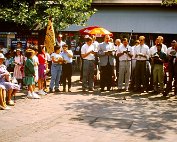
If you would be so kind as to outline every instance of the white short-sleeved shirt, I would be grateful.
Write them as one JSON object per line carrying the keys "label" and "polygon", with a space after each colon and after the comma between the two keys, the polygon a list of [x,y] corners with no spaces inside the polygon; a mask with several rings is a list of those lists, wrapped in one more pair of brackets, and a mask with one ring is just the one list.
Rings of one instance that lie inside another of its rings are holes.
{"label": "white short-sleeved shirt", "polygon": [[141,61],[149,59],[149,47],[145,44],[141,45],[139,45],[135,48],[134,52],[135,56],[138,54],[142,54],[146,55],[146,57],[138,56],[135,58],[138,60],[143,60]]}
{"label": "white short-sleeved shirt", "polygon": [[162,50],[161,48],[162,52],[164,52],[166,55],[167,53],[167,46],[166,45],[162,43]]}
{"label": "white short-sleeved shirt", "polygon": [[23,56],[15,56],[14,61],[19,64],[22,65],[23,64],[24,58]]}
{"label": "white short-sleeved shirt", "polygon": [[172,51],[173,52],[176,52],[176,50],[171,47],[170,46],[167,50],[167,55],[170,55]]}
{"label": "white short-sleeved shirt", "polygon": [[[57,60],[60,58],[62,58],[62,56],[59,52],[59,54],[55,53],[52,53],[51,55],[51,59],[53,57]],[[52,62],[53,64],[53,61]]]}
{"label": "white short-sleeved shirt", "polygon": [[[127,46],[126,48],[124,45],[123,45],[119,46],[119,47],[117,51],[117,55],[119,53],[123,53],[125,51],[129,51],[131,55],[132,54],[133,55],[132,47],[128,45]],[[123,55],[119,57],[119,61],[123,61],[128,60],[130,61],[131,59],[125,52]]]}
{"label": "white short-sleeved shirt", "polygon": [[[85,54],[91,51],[94,51],[94,47],[93,44],[89,46],[88,44],[84,44],[81,49],[81,54]],[[95,58],[94,54],[90,53],[92,54],[90,54],[84,58],[82,59],[90,60],[94,60]]]}
{"label": "white short-sleeved shirt", "polygon": [[[157,45],[153,46],[149,49],[149,54],[151,58],[157,51],[157,47],[155,46]],[[161,50],[163,52],[166,54],[167,54],[167,50],[166,45],[163,44]],[[164,46],[163,47],[163,45],[164,45]]]}
{"label": "white short-sleeved shirt", "polygon": [[[117,52],[119,48],[119,47],[123,45],[121,42],[119,46],[117,45],[114,46],[114,48],[116,51]],[[116,54],[117,56],[117,53]]]}
{"label": "white short-sleeved shirt", "polygon": [[[35,63],[39,64],[39,61],[37,56],[35,54],[32,59],[33,61],[33,63]],[[33,67],[35,68],[33,69],[38,70],[38,65]]]}
{"label": "white short-sleeved shirt", "polygon": [[62,53],[63,49],[63,45],[67,44],[66,43],[62,41],[60,42],[59,43],[57,39],[56,42],[56,44],[60,46],[60,50]]}
{"label": "white short-sleeved shirt", "polygon": [[135,55],[135,50],[137,46],[135,45],[136,46],[132,46],[132,51],[133,53],[132,60],[136,60]]}
{"label": "white short-sleeved shirt", "polygon": [[46,52],[45,54],[46,56],[47,61],[51,61],[50,54]]}
{"label": "white short-sleeved shirt", "polygon": [[[72,63],[72,58],[70,57],[68,57],[67,53],[63,52],[62,51],[61,55],[66,62],[68,63]],[[73,56],[73,52],[71,50],[67,50],[68,53]]]}

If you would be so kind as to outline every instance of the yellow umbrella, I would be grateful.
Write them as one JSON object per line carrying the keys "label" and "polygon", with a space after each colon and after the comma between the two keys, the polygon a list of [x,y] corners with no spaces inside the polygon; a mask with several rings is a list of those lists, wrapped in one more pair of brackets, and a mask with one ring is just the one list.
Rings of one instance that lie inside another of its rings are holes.
{"label": "yellow umbrella", "polygon": [[88,32],[89,34],[97,36],[101,36],[108,35],[113,36],[113,34],[107,30],[103,28],[99,27],[98,28],[94,28]]}

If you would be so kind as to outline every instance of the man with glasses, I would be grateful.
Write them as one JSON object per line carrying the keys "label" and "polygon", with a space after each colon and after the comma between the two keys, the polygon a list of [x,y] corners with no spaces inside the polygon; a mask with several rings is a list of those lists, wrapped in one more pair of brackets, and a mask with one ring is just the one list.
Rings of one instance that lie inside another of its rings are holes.
{"label": "man with glasses", "polygon": [[135,81],[136,87],[135,91],[141,90],[141,85],[143,85],[143,92],[147,89],[146,86],[147,88],[146,73],[146,68],[147,62],[146,62],[149,58],[149,48],[145,43],[145,38],[144,36],[140,36],[139,38],[140,44],[136,47],[134,51],[135,57],[137,59],[136,63],[136,67],[135,72],[136,77]]}
{"label": "man with glasses", "polygon": [[129,83],[131,71],[131,59],[133,55],[132,46],[131,48],[128,44],[128,40],[129,39],[125,38],[121,41],[123,41],[123,45],[119,47],[119,49],[117,51],[117,55],[119,58],[119,71],[118,86],[118,90],[122,90],[123,82],[125,79],[125,90],[128,91],[129,87]]}
{"label": "man with glasses", "polygon": [[63,51],[63,50],[62,46],[66,44],[66,43],[62,41],[62,39],[63,35],[61,34],[59,34],[56,41],[56,45],[59,45],[60,46],[60,50]]}

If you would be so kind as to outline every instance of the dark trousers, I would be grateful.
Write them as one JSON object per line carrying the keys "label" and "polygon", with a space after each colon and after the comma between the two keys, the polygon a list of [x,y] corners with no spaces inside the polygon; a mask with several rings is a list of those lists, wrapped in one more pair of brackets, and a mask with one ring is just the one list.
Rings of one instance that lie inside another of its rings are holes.
{"label": "dark trousers", "polygon": [[175,87],[174,90],[174,95],[177,95],[177,61],[174,66],[174,80],[175,78],[174,87]]}
{"label": "dark trousers", "polygon": [[[175,70],[177,65],[176,64],[175,62],[175,66],[173,63],[169,62],[168,66],[169,78],[169,79],[167,83],[167,87],[165,89],[166,94],[168,94],[172,89],[172,85],[173,79],[175,75]],[[175,80],[175,82],[176,82],[176,81]]]}
{"label": "dark trousers", "polygon": [[118,82],[119,72],[119,59],[120,58],[116,57],[116,76]]}
{"label": "dark trousers", "polygon": [[113,66],[112,66],[109,64],[105,65],[107,66],[101,66],[100,71],[100,88],[103,89],[104,89],[105,85],[107,88],[107,90],[111,90],[110,89],[112,85],[112,77],[113,73],[112,75],[113,70]]}
{"label": "dark trousers", "polygon": [[141,85],[143,85],[143,88],[146,89],[146,61],[141,61],[137,60],[136,62],[135,75],[136,76],[135,81],[137,91],[139,88],[140,90]]}
{"label": "dark trousers", "polygon": [[62,74],[63,84],[63,88],[66,88],[66,80],[68,80],[68,88],[71,88],[71,83],[72,69],[72,63],[66,63],[68,64],[63,64],[62,69]]}

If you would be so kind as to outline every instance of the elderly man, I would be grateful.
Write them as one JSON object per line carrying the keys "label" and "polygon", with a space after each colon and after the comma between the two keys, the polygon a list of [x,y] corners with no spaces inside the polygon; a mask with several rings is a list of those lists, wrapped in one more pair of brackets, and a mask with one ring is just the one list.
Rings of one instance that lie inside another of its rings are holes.
{"label": "elderly man", "polygon": [[147,62],[146,62],[149,58],[149,48],[145,43],[145,38],[144,36],[140,36],[139,38],[140,44],[136,47],[134,51],[135,57],[137,59],[136,64],[136,69],[135,73],[136,77],[135,81],[136,87],[135,91],[140,91],[141,85],[142,83],[143,87],[143,92],[147,89],[146,72],[146,68]]}
{"label": "elderly man", "polygon": [[63,34],[62,36],[62,34],[59,34],[56,41],[56,45],[59,45],[61,47],[61,51],[63,51],[63,50],[62,46],[66,44],[66,43],[62,41]]}
{"label": "elderly man", "polygon": [[98,56],[100,60],[100,85],[101,91],[104,91],[105,86],[106,86],[108,91],[110,91],[110,89],[112,85],[113,68],[114,62],[114,56],[112,50],[112,44],[108,41],[110,41],[110,37],[109,35],[105,35],[104,40],[104,42],[100,43],[98,47]]}
{"label": "elderly man", "polygon": [[133,55],[133,51],[131,47],[128,44],[128,40],[129,39],[125,38],[121,41],[123,41],[123,45],[119,47],[117,51],[117,55],[119,58],[119,72],[118,87],[119,90],[122,90],[123,82],[125,79],[125,90],[128,91],[129,87],[129,83],[131,71],[131,59]]}

